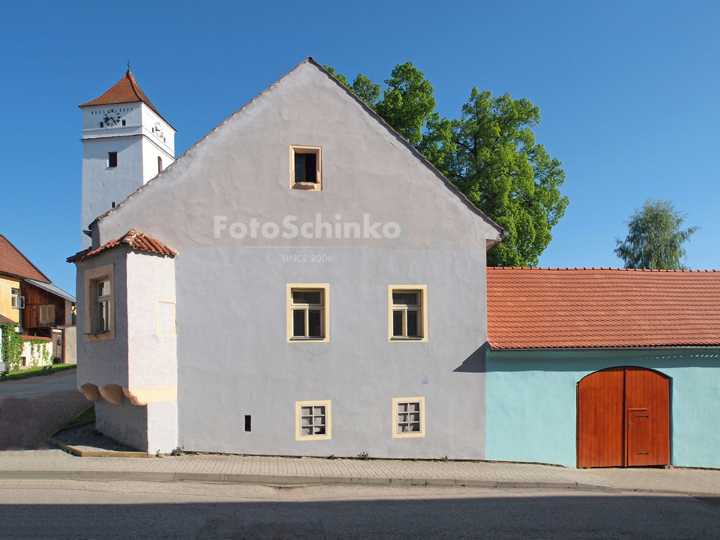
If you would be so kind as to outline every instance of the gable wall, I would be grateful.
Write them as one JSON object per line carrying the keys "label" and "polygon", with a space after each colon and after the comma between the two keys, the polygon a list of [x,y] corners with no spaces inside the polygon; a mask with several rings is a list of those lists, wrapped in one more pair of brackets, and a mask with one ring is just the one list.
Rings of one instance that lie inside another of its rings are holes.
{"label": "gable wall", "polygon": [[[394,136],[315,66],[306,63],[225,123],[135,196],[100,221],[97,241],[100,245],[136,228],[179,250],[176,260],[179,444],[194,450],[264,454],[353,456],[364,450],[377,457],[484,458],[484,372],[480,350],[485,341],[485,249],[487,239],[498,237],[495,230]],[[233,238],[225,229],[215,232],[216,216],[226,216],[228,227],[234,222],[282,223],[287,216],[296,216],[296,225],[317,220],[343,222],[398,223],[402,232],[397,238],[262,238]],[[286,321],[287,283],[329,283],[330,339],[328,343],[288,343]],[[428,286],[429,340],[425,343],[393,343],[388,341],[388,288],[390,284]],[[332,400],[332,440],[299,442],[295,438],[295,401]],[[290,189],[290,144],[322,147],[323,191],[307,192]],[[392,398],[425,397],[427,410],[425,438],[393,439]],[[252,415],[252,432],[244,432],[244,415]]]}

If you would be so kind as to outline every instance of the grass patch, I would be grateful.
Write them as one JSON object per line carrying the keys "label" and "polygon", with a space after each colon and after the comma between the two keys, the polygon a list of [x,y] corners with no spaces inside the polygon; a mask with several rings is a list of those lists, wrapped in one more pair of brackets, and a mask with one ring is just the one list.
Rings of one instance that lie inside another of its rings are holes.
{"label": "grass patch", "polygon": [[[32,368],[26,370],[22,370],[13,372],[6,375],[5,381],[18,380],[41,375],[42,367]],[[75,364],[55,364],[52,369],[52,373],[54,373],[70,369],[74,369],[78,366]]]}
{"label": "grass patch", "polygon": [[95,409],[93,404],[80,414],[76,417],[70,420],[58,429],[62,429],[70,427],[81,424],[88,423],[95,420]]}

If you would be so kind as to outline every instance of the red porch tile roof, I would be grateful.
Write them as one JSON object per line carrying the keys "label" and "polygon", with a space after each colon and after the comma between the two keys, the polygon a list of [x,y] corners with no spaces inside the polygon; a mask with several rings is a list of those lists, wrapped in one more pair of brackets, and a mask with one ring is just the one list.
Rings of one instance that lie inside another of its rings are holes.
{"label": "red porch tile roof", "polygon": [[177,256],[177,252],[171,248],[135,229],[133,229],[117,240],[113,240],[94,250],[89,249],[82,251],[67,259],[68,263],[84,261],[112,248],[124,245],[130,246],[131,249],[159,255],[173,257]]}
{"label": "red porch tile roof", "polygon": [[583,268],[573,269],[487,268],[487,274],[488,342],[493,349],[665,347],[674,346],[720,346],[720,271],[669,271]]}
{"label": "red porch tile roof", "polygon": [[8,275],[20,278],[27,278],[46,283],[52,283],[49,279],[3,235],[0,235],[0,274]]}

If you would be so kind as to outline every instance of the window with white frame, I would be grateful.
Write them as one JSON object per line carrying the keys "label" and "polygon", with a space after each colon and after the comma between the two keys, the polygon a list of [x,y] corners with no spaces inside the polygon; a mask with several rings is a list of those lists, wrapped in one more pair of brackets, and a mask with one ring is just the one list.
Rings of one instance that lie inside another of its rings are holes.
{"label": "window with white frame", "polygon": [[24,299],[20,295],[20,289],[15,288],[11,288],[11,309],[24,309]]}
{"label": "window with white frame", "polygon": [[324,340],[327,335],[326,304],[327,288],[311,288],[291,287],[290,292],[289,304],[290,320],[290,340]]}
{"label": "window with white frame", "polygon": [[393,437],[422,437],[425,433],[424,407],[425,408],[424,398],[398,398],[393,400],[394,428]]}
{"label": "window with white frame", "polygon": [[426,290],[424,286],[419,288],[405,287],[401,288],[395,287],[390,290],[390,319],[391,340],[425,340],[427,336],[426,327],[427,323],[426,302]]}
{"label": "window with white frame", "polygon": [[296,402],[296,440],[308,440],[331,439],[331,426],[330,401],[305,401],[303,402]]}

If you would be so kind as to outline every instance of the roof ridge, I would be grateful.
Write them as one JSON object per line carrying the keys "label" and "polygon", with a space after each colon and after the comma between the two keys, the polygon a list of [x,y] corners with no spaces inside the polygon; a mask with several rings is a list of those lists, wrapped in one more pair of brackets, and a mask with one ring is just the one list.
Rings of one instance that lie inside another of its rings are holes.
{"label": "roof ridge", "polygon": [[720,270],[714,269],[645,269],[622,268],[606,267],[514,267],[488,266],[487,269],[495,271],[595,271],[626,272],[671,273],[711,273],[720,272]]}

